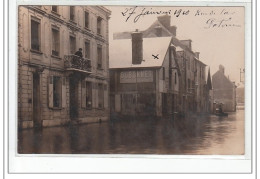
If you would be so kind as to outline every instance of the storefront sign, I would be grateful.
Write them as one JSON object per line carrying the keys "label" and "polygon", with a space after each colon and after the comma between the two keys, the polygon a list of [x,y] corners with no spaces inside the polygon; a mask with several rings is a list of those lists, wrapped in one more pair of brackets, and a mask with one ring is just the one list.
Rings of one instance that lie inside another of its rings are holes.
{"label": "storefront sign", "polygon": [[148,82],[153,82],[153,71],[149,70],[139,70],[137,71],[125,71],[120,73],[120,83],[134,83],[139,82],[137,83]]}

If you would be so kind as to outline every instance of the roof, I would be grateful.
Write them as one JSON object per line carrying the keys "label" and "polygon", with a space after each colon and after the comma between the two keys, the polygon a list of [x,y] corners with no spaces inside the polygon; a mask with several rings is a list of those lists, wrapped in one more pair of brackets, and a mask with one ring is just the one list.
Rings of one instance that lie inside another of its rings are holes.
{"label": "roof", "polygon": [[[110,43],[109,54],[110,52],[109,68],[134,68],[155,67],[161,67],[162,65],[171,42],[171,37],[156,37],[154,38],[143,38],[143,60],[141,64],[132,64],[132,41],[131,39],[127,39],[113,40]],[[155,59],[152,55],[158,56],[159,59]]]}

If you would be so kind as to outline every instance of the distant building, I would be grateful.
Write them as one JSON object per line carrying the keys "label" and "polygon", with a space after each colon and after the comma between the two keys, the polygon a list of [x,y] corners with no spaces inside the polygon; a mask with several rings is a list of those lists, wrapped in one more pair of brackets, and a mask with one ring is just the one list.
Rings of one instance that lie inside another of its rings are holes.
{"label": "distant building", "polygon": [[[120,76],[121,71],[132,69],[153,70],[152,74],[155,75],[153,80],[150,85],[154,85],[151,89],[155,95],[153,104],[154,108],[151,112],[159,116],[163,114],[171,113],[206,112],[207,110],[206,88],[205,69],[206,65],[201,61],[199,59],[199,52],[192,52],[191,40],[180,40],[176,38],[176,34],[177,26],[170,26],[171,20],[171,16],[165,15],[159,17],[148,29],[138,32],[142,36],[143,42],[143,59],[140,59],[140,64],[133,64],[131,57],[135,55],[136,51],[132,51],[131,40],[133,37],[133,32],[127,32],[115,33],[113,43],[111,44],[110,53],[111,89],[115,87],[114,92],[111,90],[111,108],[112,110],[114,105],[118,107],[124,103],[120,101],[121,97],[119,97],[124,90],[126,91],[132,89],[125,86],[133,86],[127,82],[123,85],[118,83],[120,81],[111,81],[115,78],[118,79],[114,75]],[[136,85],[135,90],[138,91],[143,85],[143,89],[147,83]],[[153,59],[152,55],[159,56],[160,60]],[[167,39],[168,36],[169,43],[162,42],[162,39]],[[152,100],[152,96],[146,96],[151,100]],[[114,107],[116,111],[119,111],[119,108]],[[113,63],[118,64],[113,67]],[[148,92],[145,88],[144,92]],[[117,44],[116,47],[112,44]],[[116,90],[121,90],[121,94],[120,92]],[[150,41],[149,45],[146,44]],[[128,43],[127,47],[124,46]],[[144,103],[143,106],[147,106]],[[118,99],[114,101],[113,99]]]}
{"label": "distant building", "polygon": [[223,105],[223,109],[225,112],[229,112],[236,111],[236,87],[235,83],[230,81],[228,77],[225,76],[225,70],[224,66],[220,65],[219,68],[219,70],[212,76],[213,94],[213,98],[215,103],[222,103]]}
{"label": "distant building", "polygon": [[[108,96],[109,92],[108,49],[108,20],[111,12],[107,9],[101,6],[19,6],[18,11],[18,22],[19,26],[18,31],[18,120],[20,128],[61,125],[71,123],[96,122],[109,119],[109,104]],[[83,58],[73,54],[80,48],[82,48]]]}
{"label": "distant building", "polygon": [[213,96],[212,86],[212,82],[211,77],[210,70],[209,68],[208,73],[207,82],[205,86],[206,96],[206,108],[208,113],[212,113],[213,111],[213,105],[214,101]]}

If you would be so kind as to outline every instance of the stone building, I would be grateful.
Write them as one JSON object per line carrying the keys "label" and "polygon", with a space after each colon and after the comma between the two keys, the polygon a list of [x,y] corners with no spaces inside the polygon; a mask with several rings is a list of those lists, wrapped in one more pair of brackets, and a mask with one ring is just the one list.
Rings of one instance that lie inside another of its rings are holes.
{"label": "stone building", "polygon": [[222,103],[223,105],[223,111],[228,112],[236,111],[236,86],[234,82],[231,82],[229,78],[225,76],[225,70],[224,66],[220,65],[219,64],[219,69],[212,77],[213,94],[213,98],[215,103]]}
{"label": "stone building", "polygon": [[[108,22],[111,11],[101,6],[19,6],[18,11],[18,106],[18,122],[20,128],[61,125],[71,123],[95,122],[109,119],[109,101],[108,96],[109,92],[108,49]],[[74,55],[79,48],[82,48],[83,58]]]}
{"label": "stone building", "polygon": [[[178,91],[174,92],[174,103],[176,107],[176,111],[181,114],[185,114],[191,112],[195,112],[199,113],[203,112],[207,112],[207,95],[206,84],[205,69],[206,65],[200,60],[199,56],[199,52],[192,51],[192,40],[179,40],[176,36],[177,30],[177,26],[171,26],[171,16],[167,15],[163,16],[159,16],[155,22],[148,28],[146,30],[140,31],[143,35],[144,39],[148,38],[167,37],[171,37],[171,44],[175,49],[174,53],[173,55],[176,63],[172,63],[173,66],[171,68],[175,69],[179,72],[177,74],[179,82],[178,85]],[[119,33],[114,33],[114,40],[131,39],[131,32],[123,32]],[[165,72],[169,74],[169,71]]]}

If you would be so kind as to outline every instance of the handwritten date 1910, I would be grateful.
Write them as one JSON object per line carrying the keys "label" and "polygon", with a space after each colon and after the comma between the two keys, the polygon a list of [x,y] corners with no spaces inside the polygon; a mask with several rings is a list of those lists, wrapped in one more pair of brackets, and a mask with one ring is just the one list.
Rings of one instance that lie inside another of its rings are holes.
{"label": "handwritten date 1910", "polygon": [[[188,15],[190,11],[188,10],[179,9],[172,12],[172,10],[162,10],[158,11],[154,10],[151,8],[150,9],[146,8],[138,8],[138,6],[136,6],[131,8],[127,8],[123,11],[125,12],[121,12],[122,15],[126,17],[126,22],[133,16],[134,18],[133,20],[135,24],[141,17],[143,17],[149,15],[173,15],[177,17],[179,17],[181,15]],[[133,15],[134,13],[136,15]]]}

